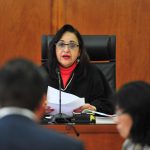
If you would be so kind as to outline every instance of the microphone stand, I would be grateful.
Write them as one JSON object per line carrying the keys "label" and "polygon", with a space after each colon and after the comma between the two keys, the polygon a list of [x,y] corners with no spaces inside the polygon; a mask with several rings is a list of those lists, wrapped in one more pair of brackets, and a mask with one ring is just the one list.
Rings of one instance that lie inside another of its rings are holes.
{"label": "microphone stand", "polygon": [[59,85],[59,113],[53,116],[52,121],[52,122],[57,123],[69,123],[71,118],[71,117],[61,112],[61,105],[62,107],[61,100],[61,83],[60,72],[58,68],[56,71],[58,75]]}

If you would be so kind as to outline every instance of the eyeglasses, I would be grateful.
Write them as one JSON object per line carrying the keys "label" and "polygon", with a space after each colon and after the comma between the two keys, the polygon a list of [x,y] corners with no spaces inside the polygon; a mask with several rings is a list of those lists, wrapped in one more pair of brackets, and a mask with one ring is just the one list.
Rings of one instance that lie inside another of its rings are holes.
{"label": "eyeglasses", "polygon": [[67,44],[63,43],[65,42],[60,41],[56,43],[56,47],[59,49],[64,50],[67,45],[68,47],[68,49],[73,50],[74,50],[78,47],[80,46],[74,42],[71,42]]}

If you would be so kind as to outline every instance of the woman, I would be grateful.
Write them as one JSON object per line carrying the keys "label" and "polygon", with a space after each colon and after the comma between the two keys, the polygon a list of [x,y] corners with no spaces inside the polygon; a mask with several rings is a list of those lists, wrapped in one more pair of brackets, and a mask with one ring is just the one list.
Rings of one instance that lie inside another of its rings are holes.
{"label": "woman", "polygon": [[114,97],[114,99],[116,103],[116,112],[117,116],[115,119],[116,125],[117,123],[117,128],[121,136],[126,139],[126,140],[123,145],[123,150],[150,150],[150,84],[146,83],[142,81],[137,81],[126,84],[122,87]]}
{"label": "woman", "polygon": [[73,94],[79,97],[84,97],[85,99],[86,104],[75,110],[75,112],[80,112],[84,110],[84,109],[88,109],[96,111],[96,110],[99,111],[112,114],[113,112],[113,108],[110,101],[109,102],[108,98],[111,93],[111,90],[102,72],[92,65],[90,64],[88,56],[84,47],[84,44],[82,38],[80,34],[73,26],[69,25],[64,25],[56,34],[52,40],[49,45],[48,61],[47,64],[43,67],[45,67],[49,75],[49,86],[53,87],[54,88],[59,89],[58,74],[58,70],[60,71],[61,81],[61,85],[62,91]]}

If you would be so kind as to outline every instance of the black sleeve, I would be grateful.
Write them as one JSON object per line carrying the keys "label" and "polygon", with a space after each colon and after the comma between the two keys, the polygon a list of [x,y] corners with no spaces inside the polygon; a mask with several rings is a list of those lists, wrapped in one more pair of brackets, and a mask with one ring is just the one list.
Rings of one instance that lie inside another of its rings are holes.
{"label": "black sleeve", "polygon": [[90,88],[89,92],[90,90],[90,95],[89,100],[91,105],[94,105],[97,109],[97,111],[105,113],[112,114],[114,113],[114,108],[110,98],[113,93],[111,88],[110,88],[109,84],[104,75],[99,69],[95,69],[94,71],[93,69],[93,72],[91,76],[91,84]]}

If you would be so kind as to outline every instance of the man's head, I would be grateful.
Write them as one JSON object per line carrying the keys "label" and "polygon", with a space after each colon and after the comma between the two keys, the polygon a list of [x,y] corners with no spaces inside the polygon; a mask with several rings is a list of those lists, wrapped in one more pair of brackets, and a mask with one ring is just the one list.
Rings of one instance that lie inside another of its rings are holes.
{"label": "man's head", "polygon": [[17,107],[24,108],[28,109],[32,111],[36,110],[41,102],[41,100],[43,96],[46,91],[46,75],[43,69],[35,65],[35,64],[28,60],[20,58],[16,59],[14,59],[7,62],[0,70],[0,107]]}

